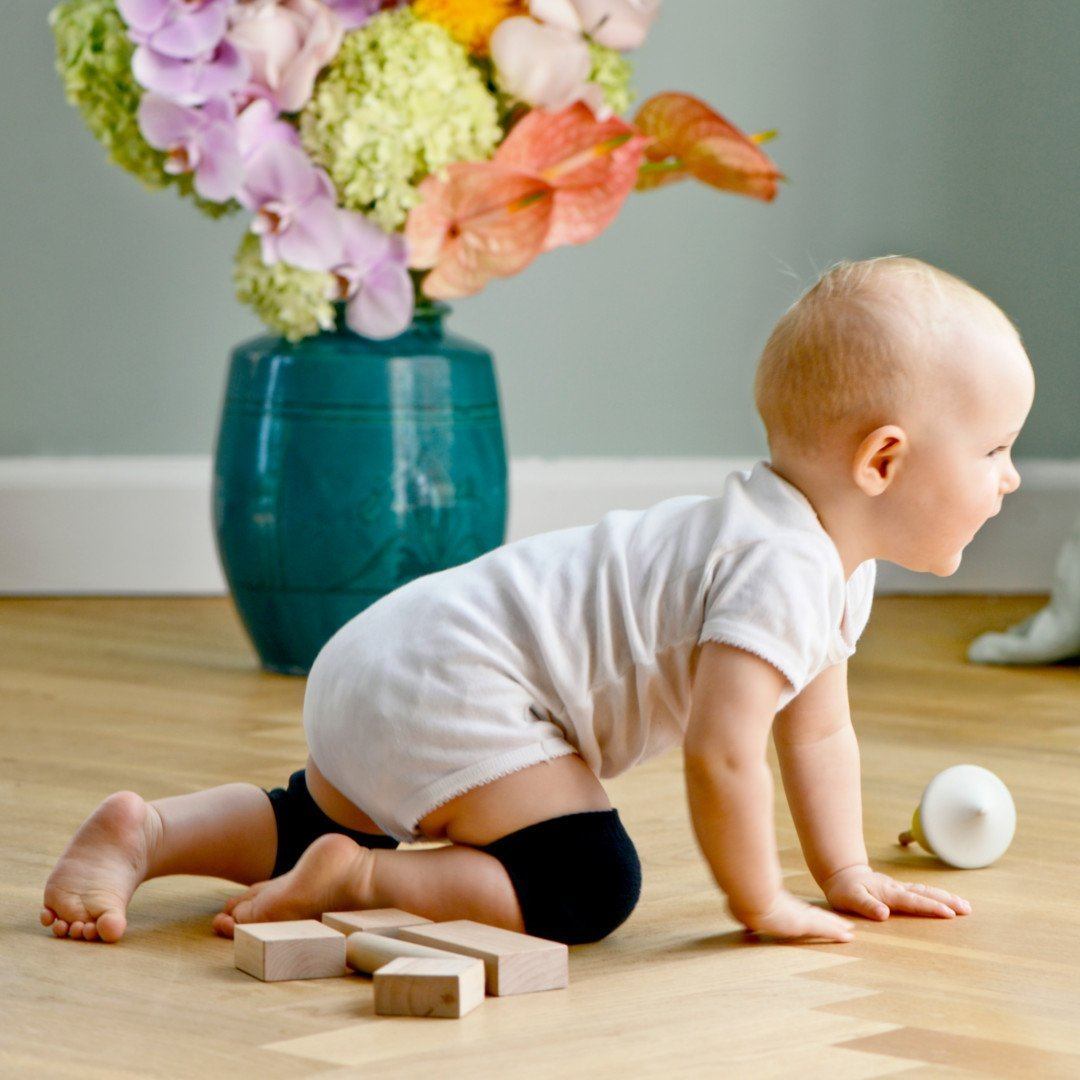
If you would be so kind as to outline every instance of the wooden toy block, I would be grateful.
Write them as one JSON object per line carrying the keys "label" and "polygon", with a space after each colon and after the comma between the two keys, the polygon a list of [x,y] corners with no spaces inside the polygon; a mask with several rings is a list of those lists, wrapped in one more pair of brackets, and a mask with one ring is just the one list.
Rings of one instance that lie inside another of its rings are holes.
{"label": "wooden toy block", "polygon": [[403,927],[397,933],[399,939],[479,958],[484,961],[487,993],[499,996],[562,988],[568,986],[568,948],[566,944],[510,931],[469,920],[456,920],[423,926]]}
{"label": "wooden toy block", "polygon": [[484,964],[480,959],[460,955],[442,957],[400,957],[381,967],[374,975],[375,1014],[383,1016],[413,1016],[461,1018],[484,1000],[485,975]]}
{"label": "wooden toy block", "polygon": [[354,911],[330,912],[322,914],[322,923],[347,935],[359,931],[376,932],[393,937],[397,928],[405,926],[430,924],[432,920],[395,908]]}
{"label": "wooden toy block", "polygon": [[234,934],[234,963],[238,969],[264,981],[275,981],[342,976],[346,974],[346,941],[343,935],[313,919],[237,925]]}
{"label": "wooden toy block", "polygon": [[412,958],[456,958],[460,955],[447,950],[438,949],[379,934],[360,931],[346,936],[346,959],[349,966],[356,971],[372,975],[379,969],[393,960],[403,957]]}

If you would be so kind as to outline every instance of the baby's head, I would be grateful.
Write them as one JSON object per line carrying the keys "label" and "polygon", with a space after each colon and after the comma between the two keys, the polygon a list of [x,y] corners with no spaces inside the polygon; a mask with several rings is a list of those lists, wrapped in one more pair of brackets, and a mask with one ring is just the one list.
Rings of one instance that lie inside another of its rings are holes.
{"label": "baby's head", "polygon": [[833,266],[783,314],[765,346],[755,379],[755,400],[766,429],[773,464],[806,492],[820,513],[822,503],[837,526],[858,531],[870,555],[946,577],[957,569],[963,548],[1020,482],[1009,453],[1032,405],[1035,378],[1017,329],[994,303],[963,280],[911,257],[888,256]]}

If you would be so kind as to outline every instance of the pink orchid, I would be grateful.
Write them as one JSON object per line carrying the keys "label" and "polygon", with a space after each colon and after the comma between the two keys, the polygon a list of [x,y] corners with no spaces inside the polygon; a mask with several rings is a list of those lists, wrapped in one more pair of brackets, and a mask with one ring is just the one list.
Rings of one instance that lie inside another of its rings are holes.
{"label": "pink orchid", "polygon": [[748,136],[701,100],[686,93],[666,92],[653,96],[641,106],[634,122],[639,131],[652,139],[647,151],[649,162],[642,169],[637,184],[637,190],[647,190],[692,176],[710,186],[770,202],[777,195],[777,181],[784,177],[768,156],[758,148],[756,137]]}
{"label": "pink orchid", "polygon": [[239,148],[242,160],[246,163],[261,148],[272,143],[284,143],[300,149],[301,145],[299,134],[295,126],[286,121],[277,119],[277,110],[268,100],[259,98],[244,107],[237,117],[237,128]]}
{"label": "pink orchid", "polygon": [[182,105],[195,106],[214,98],[224,97],[243,86],[248,76],[248,65],[236,48],[226,39],[222,39],[212,50],[191,59],[177,59],[158,52],[145,45],[137,48],[132,59],[132,69],[135,79],[145,88]]}
{"label": "pink orchid", "polygon": [[310,98],[317,73],[338,53],[344,32],[341,21],[332,9],[320,0],[253,0],[233,7],[227,39],[243,53],[250,67],[250,81],[246,91],[248,97],[266,97],[281,111],[292,113],[298,111]]}
{"label": "pink orchid", "polygon": [[490,39],[490,53],[498,73],[500,86],[508,93],[532,106],[558,111],[577,101],[585,101],[599,119],[606,119],[613,111],[606,105],[600,86],[589,81],[591,59],[588,45],[578,30],[543,24],[525,16],[507,18],[497,26]]}
{"label": "pink orchid", "polygon": [[202,109],[189,108],[148,92],[140,100],[137,117],[141,133],[150,145],[167,152],[165,171],[171,174],[194,173],[194,188],[200,196],[211,201],[224,202],[236,194],[243,176],[236,122],[231,104],[221,99],[210,100]]}
{"label": "pink orchid", "polygon": [[550,25],[585,34],[600,45],[621,51],[636,49],[642,45],[659,10],[661,0],[530,0],[530,12],[537,19]]}
{"label": "pink orchid", "polygon": [[401,235],[387,233],[360,213],[342,210],[338,214],[342,251],[341,262],[330,269],[336,283],[332,299],[346,302],[346,322],[356,332],[372,339],[385,339],[402,333],[411,322],[414,303],[413,285],[407,269],[407,246]]}
{"label": "pink orchid", "polygon": [[536,108],[515,125],[490,162],[453,163],[443,176],[428,176],[418,189],[424,199],[410,214],[405,231],[411,254],[411,266],[432,271],[424,278],[423,293],[433,298],[447,299],[476,293],[492,278],[517,273],[543,251],[565,244],[588,243],[611,223],[633,185],[648,141],[617,116],[598,122],[585,105],[579,103],[557,114]]}
{"label": "pink orchid", "polygon": [[189,59],[215,49],[225,33],[231,0],[117,0],[117,7],[129,30],[129,36],[137,45],[149,47],[158,54],[178,59]]}
{"label": "pink orchid", "polygon": [[323,0],[333,10],[340,20],[345,31],[353,30],[363,25],[384,7],[394,6],[382,0]]}
{"label": "pink orchid", "polygon": [[333,185],[324,170],[313,165],[303,150],[278,140],[258,149],[245,164],[245,176],[238,197],[242,204],[257,213],[250,230],[260,236],[263,261],[269,265],[279,260],[304,269],[327,271],[341,262],[341,238]]}

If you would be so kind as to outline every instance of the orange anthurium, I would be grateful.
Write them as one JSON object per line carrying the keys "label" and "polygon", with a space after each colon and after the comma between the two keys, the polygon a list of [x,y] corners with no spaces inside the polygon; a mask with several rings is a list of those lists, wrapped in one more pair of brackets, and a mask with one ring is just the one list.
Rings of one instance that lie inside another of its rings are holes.
{"label": "orange anthurium", "polygon": [[471,295],[482,289],[492,277],[513,275],[521,270],[540,253],[551,222],[553,207],[549,185],[535,178],[502,168],[493,162],[464,162],[449,165],[442,176],[429,175],[418,188],[423,201],[411,211],[404,230],[412,268],[433,268],[423,281],[423,292],[433,299],[450,299]]}
{"label": "orange anthurium", "polygon": [[784,178],[773,162],[756,144],[769,136],[749,137],[704,102],[688,94],[665,91],[644,102],[635,119],[635,127],[653,140],[645,152],[649,161],[641,170],[636,184],[637,190],[648,190],[691,176],[717,188],[771,202],[777,194],[777,181]]}
{"label": "orange anthurium", "polygon": [[635,183],[648,140],[616,116],[599,122],[586,105],[578,103],[556,113],[535,108],[516,124],[491,161],[453,163],[440,175],[428,176],[418,188],[423,201],[411,211],[404,231],[413,268],[433,268],[423,281],[424,294],[445,300],[479,292],[490,278],[518,273],[539,253],[560,245],[586,243],[609,226]]}
{"label": "orange anthurium", "polygon": [[561,245],[588,243],[611,224],[635,183],[648,140],[616,115],[599,122],[587,106],[579,102],[557,113],[535,108],[516,124],[496,152],[494,161],[546,180],[554,190],[554,215],[544,246],[545,251]]}

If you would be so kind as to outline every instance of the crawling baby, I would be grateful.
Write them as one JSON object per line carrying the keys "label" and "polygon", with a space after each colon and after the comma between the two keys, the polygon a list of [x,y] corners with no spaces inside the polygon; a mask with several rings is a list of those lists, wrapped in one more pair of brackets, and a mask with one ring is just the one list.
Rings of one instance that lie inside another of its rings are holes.
{"label": "crawling baby", "polygon": [[[877,558],[946,577],[957,569],[964,548],[1020,482],[1009,453],[1033,402],[1034,375],[1015,327],[991,301],[963,281],[915,259],[892,256],[834,266],[783,315],[764,348],[755,382],[756,403],[768,435],[770,459],[726,477],[721,494],[672,497],[644,511],[613,510],[596,524],[534,535],[396,589],[342,627],[320,652],[308,678],[303,712],[310,758],[281,789],[235,783],[148,803],[129,790],[108,797],[77,831],[46,883],[41,921],[58,936],[114,942],[125,932],[127,903],[141,881],[170,873],[214,875],[251,886],[215,917],[214,929],[228,937],[237,923],[316,916],[326,910],[398,907],[434,920],[471,919],[572,944],[601,940],[624,922],[640,899],[641,871],[635,847],[600,783],[681,742],[693,832],[734,919],[769,938],[850,941],[853,924],[837,912],[884,920],[893,911],[946,918],[971,911],[968,902],[939,888],[900,882],[871,868],[862,836],[859,758],[846,692],[847,664],[870,614]],[[800,900],[783,888],[773,826],[773,781],[765,749],[771,730],[787,797],[810,871],[833,910]],[[443,846],[397,851],[399,843],[442,838]]]}

